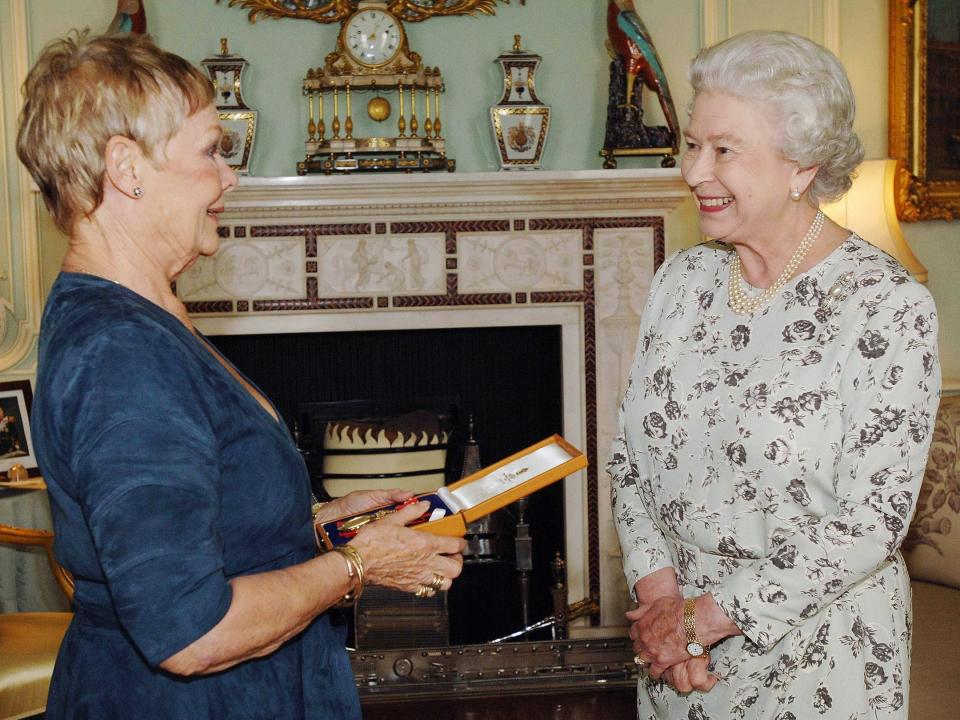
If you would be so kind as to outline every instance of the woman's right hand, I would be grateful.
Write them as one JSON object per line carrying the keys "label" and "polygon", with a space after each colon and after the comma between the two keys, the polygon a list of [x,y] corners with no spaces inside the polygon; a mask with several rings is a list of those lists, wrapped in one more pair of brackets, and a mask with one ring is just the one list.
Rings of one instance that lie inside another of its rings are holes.
{"label": "woman's right hand", "polygon": [[463,564],[462,552],[466,547],[466,542],[463,538],[447,537],[410,529],[405,526],[429,510],[429,502],[421,501],[364,526],[350,543],[360,554],[363,561],[365,583],[383,586],[414,593],[423,586],[430,587],[436,575],[444,578],[439,590],[447,590],[451,587],[453,579],[460,574]]}
{"label": "woman's right hand", "polygon": [[695,690],[708,693],[718,683],[718,678],[708,671],[709,658],[691,658],[669,668],[664,672],[662,677],[679,692],[686,693]]}

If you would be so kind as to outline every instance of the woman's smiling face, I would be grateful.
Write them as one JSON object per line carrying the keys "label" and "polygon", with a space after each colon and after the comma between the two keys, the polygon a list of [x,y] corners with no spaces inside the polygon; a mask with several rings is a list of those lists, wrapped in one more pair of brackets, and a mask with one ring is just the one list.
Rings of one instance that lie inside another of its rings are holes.
{"label": "woman's smiling face", "polygon": [[741,242],[758,239],[775,232],[790,203],[789,195],[798,163],[785,159],[778,149],[779,123],[770,104],[742,99],[723,92],[703,91],[696,96],[685,136],[687,147],[681,162],[682,175],[698,201],[701,230],[710,237],[731,242]]}
{"label": "woman's smiling face", "polygon": [[237,185],[237,177],[219,154],[219,143],[222,132],[216,110],[212,104],[186,118],[181,128],[166,146],[163,159],[153,166],[153,172],[147,187],[154,212],[153,223],[156,229],[156,237],[162,243],[159,252],[170,254],[184,266],[191,264],[199,255],[212,255],[217,249],[220,240],[217,233],[218,216],[224,209],[223,196]]}

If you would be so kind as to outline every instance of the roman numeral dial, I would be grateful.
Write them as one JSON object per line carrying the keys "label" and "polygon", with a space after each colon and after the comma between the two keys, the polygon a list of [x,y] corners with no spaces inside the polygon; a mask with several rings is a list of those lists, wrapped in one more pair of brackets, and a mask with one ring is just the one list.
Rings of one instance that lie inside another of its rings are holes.
{"label": "roman numeral dial", "polygon": [[376,66],[385,64],[394,58],[401,48],[402,32],[396,19],[387,12],[377,9],[358,10],[345,24],[343,35],[344,48],[354,61],[367,66]]}

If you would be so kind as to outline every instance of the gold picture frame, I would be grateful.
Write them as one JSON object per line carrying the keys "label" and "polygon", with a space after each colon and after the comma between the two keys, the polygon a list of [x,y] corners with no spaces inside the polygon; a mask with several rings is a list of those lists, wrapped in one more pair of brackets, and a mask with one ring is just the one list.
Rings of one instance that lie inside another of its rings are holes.
{"label": "gold picture frame", "polygon": [[[903,222],[960,219],[960,93],[957,88],[956,79],[960,61],[960,42],[929,37],[928,28],[942,29],[951,25],[942,18],[929,18],[930,4],[927,0],[889,0],[889,121],[888,152],[899,164],[895,195],[898,215]],[[941,6],[934,2],[934,13]]]}
{"label": "gold picture frame", "polygon": [[[306,19],[321,23],[341,22],[357,11],[358,0],[229,0],[229,7],[238,6],[247,11],[250,23],[256,22],[260,15],[276,19],[285,18]],[[501,1],[509,4],[511,0],[446,0],[440,3],[433,0],[383,0],[389,11],[406,22],[419,22],[437,16],[473,15],[477,14],[494,15],[497,2]],[[526,0],[519,0],[520,5],[524,5]],[[215,0],[218,4],[223,0]]]}

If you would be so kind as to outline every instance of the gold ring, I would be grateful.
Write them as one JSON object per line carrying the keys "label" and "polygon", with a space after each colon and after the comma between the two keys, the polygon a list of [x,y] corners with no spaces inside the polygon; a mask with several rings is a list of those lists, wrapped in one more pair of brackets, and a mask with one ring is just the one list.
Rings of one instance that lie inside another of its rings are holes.
{"label": "gold ring", "polygon": [[636,665],[641,666],[647,666],[651,662],[643,659],[640,654],[634,655],[634,661]]}
{"label": "gold ring", "polygon": [[436,591],[440,591],[445,580],[443,576],[438,574],[434,574],[432,581],[429,583],[429,587]]}
{"label": "gold ring", "polygon": [[432,587],[425,585],[420,585],[415,594],[417,597],[426,598],[434,596],[436,592]]}

